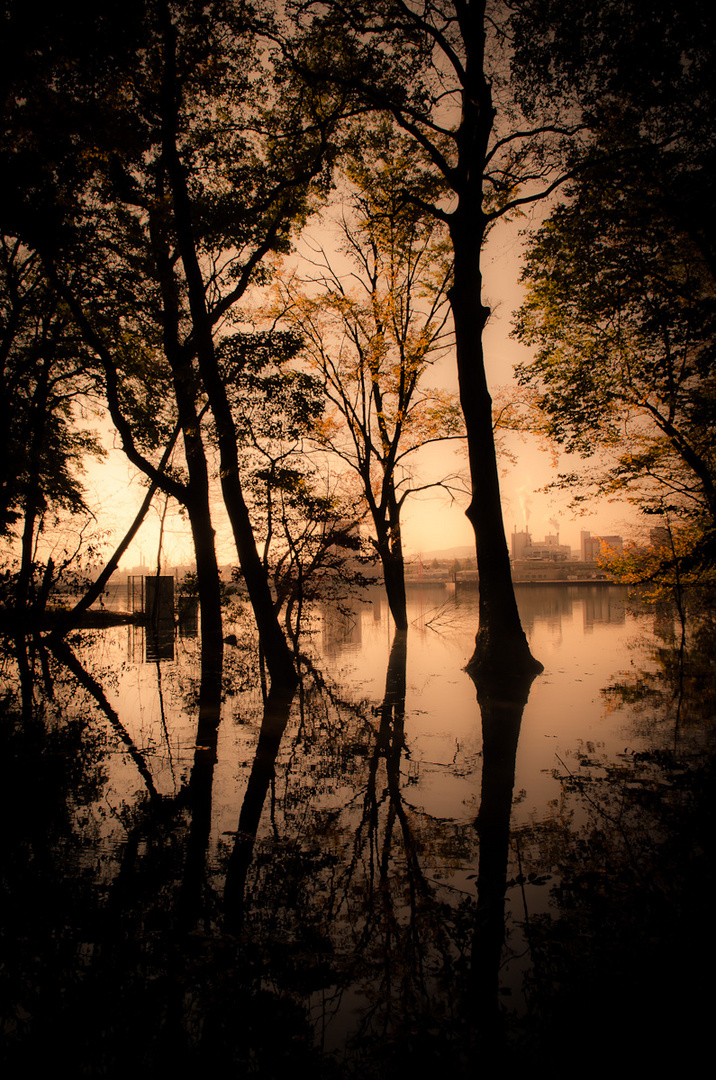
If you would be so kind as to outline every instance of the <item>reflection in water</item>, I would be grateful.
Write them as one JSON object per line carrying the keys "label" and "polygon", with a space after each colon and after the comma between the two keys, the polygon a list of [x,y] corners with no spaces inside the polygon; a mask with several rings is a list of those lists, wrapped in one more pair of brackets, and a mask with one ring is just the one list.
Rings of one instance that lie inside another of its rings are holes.
{"label": "reflection in water", "polygon": [[[392,635],[385,611],[360,605],[337,631],[320,612],[322,653],[313,657],[294,698],[262,699],[255,654],[237,645],[199,665],[198,641],[176,638],[173,660],[145,664],[142,652],[126,652],[127,630],[80,633],[50,654],[37,641],[10,642],[2,662],[0,729],[5,832],[1,990],[4,1060],[13,1075],[66,1062],[82,1075],[111,1075],[192,1069],[271,1077],[302,1069],[321,1076],[412,1077],[432,1067],[466,1078],[498,1051],[507,1067],[521,1049],[578,1054],[586,1031],[609,1055],[619,1054],[630,1016],[647,1032],[650,1012],[659,1017],[662,1056],[668,1039],[668,1009],[696,1045],[705,1010],[674,1001],[685,985],[706,997],[709,973],[688,962],[716,860],[711,818],[712,620],[706,611],[695,621],[684,650],[661,610],[655,642],[652,614],[632,614],[621,590],[542,586],[520,590],[523,620],[546,671],[530,686],[473,686],[461,669],[471,652],[475,613],[448,589],[412,598],[409,633]],[[704,957],[706,929],[698,936],[698,956]],[[627,651],[639,632],[649,637]]]}
{"label": "reflection in water", "polygon": [[55,655],[75,678],[80,686],[87,690],[109,722],[144,781],[151,799],[156,800],[158,795],[151,772],[143,755],[135,745],[131,736],[122,723],[119,716],[110,704],[100,684],[79,662],[69,646],[63,640],[52,642],[52,648]]}
{"label": "reflection in water", "polygon": [[188,801],[190,820],[182,897],[183,926],[190,930],[200,918],[201,894],[204,876],[206,855],[211,831],[212,815],[212,792],[217,755],[218,737],[221,712],[223,662],[223,646],[219,641],[213,653],[203,647],[198,702],[198,715],[194,758],[188,785]]}
{"label": "reflection in water", "polygon": [[224,896],[226,925],[235,932],[241,929],[244,914],[246,881],[267,793],[275,775],[275,763],[281,741],[288,722],[293,693],[271,690],[267,697],[257,746],[239,817],[235,842],[227,865]]}
{"label": "reflection in water", "polygon": [[173,619],[161,621],[157,620],[148,623],[146,628],[145,649],[145,662],[151,662],[166,660],[174,660],[175,625]]}
{"label": "reflection in water", "polygon": [[186,638],[197,637],[199,628],[199,602],[197,596],[180,596],[178,606],[178,627],[180,636]]}
{"label": "reflection in water", "polygon": [[532,919],[529,930],[533,961],[525,980],[535,1022],[527,1031],[532,1051],[546,1050],[557,1040],[569,1059],[584,1053],[585,1017],[591,1031],[608,1034],[609,1047],[624,1047],[618,1058],[624,1067],[682,1069],[686,1060],[700,1058],[711,1023],[716,945],[709,921],[704,921],[703,898],[716,882],[716,850],[711,809],[716,775],[714,751],[716,688],[713,676],[713,609],[694,596],[685,642],[675,609],[657,611],[659,634],[644,635],[654,617],[653,611],[642,621],[642,638],[631,640],[631,661],[602,691],[610,714],[627,719],[631,743],[614,755],[589,744],[558,758],[561,795],[558,815],[535,822],[520,834],[525,862],[540,868],[549,865],[555,876],[550,914]]}
{"label": "reflection in water", "polygon": [[345,601],[339,606],[332,604],[323,606],[322,631],[322,652],[324,656],[334,655],[347,645],[358,645],[361,641],[362,617],[360,603],[356,601]]}
{"label": "reflection in water", "polygon": [[581,614],[582,625],[585,632],[589,632],[597,625],[624,625],[626,617],[627,589],[614,586],[594,585],[566,586],[548,585],[522,586],[516,585],[521,620],[531,633],[536,623],[543,622],[559,628],[574,619],[577,609]]}
{"label": "reflection in water", "polygon": [[175,618],[174,588],[175,582],[172,576],[158,576],[145,577],[146,653],[145,658],[147,662],[174,659]]}
{"label": "reflection in water", "polygon": [[483,762],[480,804],[476,825],[479,838],[479,865],[477,883],[477,905],[472,955],[472,980],[479,1014],[493,1036],[497,1034],[499,974],[504,939],[505,897],[509,857],[510,823],[517,751],[521,722],[533,679],[491,682],[483,676],[476,686],[482,721],[483,747]]}

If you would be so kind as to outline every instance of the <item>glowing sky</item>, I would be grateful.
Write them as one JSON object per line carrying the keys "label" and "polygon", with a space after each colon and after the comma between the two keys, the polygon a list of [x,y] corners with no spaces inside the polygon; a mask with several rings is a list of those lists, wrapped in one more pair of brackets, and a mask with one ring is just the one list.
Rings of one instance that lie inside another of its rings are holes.
{"label": "glowing sky", "polygon": [[[632,510],[622,504],[598,504],[589,516],[576,516],[568,507],[568,497],[560,493],[545,494],[540,490],[554,477],[554,466],[549,456],[531,440],[523,441],[516,436],[510,442],[518,463],[503,467],[502,490],[506,534],[528,527],[536,541],[558,530],[561,542],[579,548],[579,530],[627,536],[635,532],[636,519]],[[490,388],[511,383],[513,366],[530,355],[524,347],[509,337],[512,315],[520,301],[519,273],[522,223],[499,226],[489,240],[484,257],[485,298],[493,312],[485,333],[487,375]],[[404,540],[407,551],[414,554],[474,544],[473,532],[464,514],[466,497],[451,504],[444,495],[422,495],[406,502],[404,514]],[[112,539],[118,539],[131,521],[145,491],[120,450],[114,450],[102,465],[89,469],[87,480],[90,504],[99,507],[98,526],[111,531],[106,550],[109,555]],[[156,564],[160,512],[164,499],[156,498],[152,511],[120,564],[126,568],[144,563],[150,567]],[[193,562],[189,527],[171,503],[165,524],[163,545],[164,565]],[[464,468],[464,461],[449,443],[424,452],[424,475],[436,477]],[[230,531],[217,489],[214,519],[220,563],[237,561]],[[438,362],[431,373],[431,384],[456,390],[454,356],[448,355]]]}

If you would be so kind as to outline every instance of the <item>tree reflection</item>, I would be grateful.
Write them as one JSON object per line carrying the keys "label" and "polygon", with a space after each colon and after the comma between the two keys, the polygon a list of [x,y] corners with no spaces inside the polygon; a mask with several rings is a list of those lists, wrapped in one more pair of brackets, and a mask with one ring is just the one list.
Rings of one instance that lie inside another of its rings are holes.
{"label": "tree reflection", "polygon": [[[87,913],[92,910],[94,889],[101,885],[106,856],[98,842],[103,825],[92,812],[101,797],[107,774],[106,736],[89,710],[69,708],[76,693],[75,678],[57,664],[51,674],[37,639],[17,638],[12,657],[3,658],[3,692],[0,696],[0,810],[4,823],[2,853],[2,924],[0,928],[0,1027],[3,1037],[2,1061],[11,1076],[32,1072],[34,1064],[60,1060],[68,1045],[72,1011],[86,968],[86,943],[93,939]],[[51,687],[52,697],[42,694]]]}
{"label": "tree reflection", "polygon": [[[494,683],[482,678],[477,688],[484,733],[482,797],[476,832],[479,840],[478,895],[462,901],[439,866],[441,862],[475,866],[477,859],[468,826],[453,828],[411,804],[405,766],[408,753],[405,725],[407,633],[396,633],[390,650],[383,699],[372,711],[378,723],[368,729],[344,701],[332,700],[342,718],[341,740],[323,742],[323,753],[335,755],[337,764],[348,749],[356,774],[343,802],[334,799],[332,810],[322,811],[306,775],[294,777],[300,788],[284,788],[283,829],[275,820],[273,837],[265,839],[252,869],[252,924],[243,922],[252,855],[257,853],[258,820],[276,770],[278,743],[285,729],[285,717],[265,719],[229,864],[226,894],[229,914],[254,941],[275,941],[265,973],[286,992],[291,987],[312,988],[312,1009],[327,1050],[342,1050],[345,1075],[380,1075],[383,1067],[400,1076],[431,1060],[463,1073],[466,1052],[495,1044],[499,974],[504,936],[504,910],[509,850],[509,830],[517,741],[531,680]],[[309,717],[314,728],[300,732],[293,749],[320,736],[319,709],[314,699]],[[366,1006],[356,1011],[356,993],[365,998]],[[330,696],[325,687],[318,687],[325,704]],[[357,821],[353,809],[360,794],[360,811]],[[300,822],[290,811],[301,806]]]}
{"label": "tree reflection", "polygon": [[114,732],[122,743],[144,781],[151,801],[156,802],[159,798],[150,769],[143,754],[139,751],[116,711],[111,706],[101,686],[81,664],[69,646],[62,639],[50,641],[52,652],[74,677],[79,685],[89,693],[109,721]]}
{"label": "tree reflection", "polygon": [[201,913],[201,895],[207,849],[211,830],[213,781],[217,757],[218,735],[221,717],[223,658],[223,642],[213,639],[202,647],[197,727],[193,764],[188,786],[188,803],[190,819],[181,903],[182,922],[187,930],[195,924]]}
{"label": "tree reflection", "polygon": [[716,851],[712,794],[716,783],[716,730],[714,726],[713,609],[693,601],[684,630],[683,612],[661,606],[655,610],[656,633],[649,649],[601,693],[611,709],[625,709],[624,751],[616,756],[580,748],[560,756],[554,774],[562,790],[552,818],[522,829],[520,842],[525,863],[538,873],[552,874],[549,908],[529,922],[534,964],[526,976],[531,1008],[522,1023],[523,1046],[532,1053],[543,1053],[558,1039],[564,1054],[571,1058],[584,1051],[585,1019],[598,1038],[604,1055],[618,1053],[625,1068],[637,1064],[639,1069],[683,1067],[685,1055],[698,1061],[708,1050],[715,948],[705,901],[716,884]]}
{"label": "tree reflection", "polygon": [[[82,708],[87,732],[103,733],[96,756],[81,751],[77,768],[94,770],[93,808],[112,803],[111,820],[93,830],[67,814],[71,842],[88,853],[86,871],[52,862],[46,880],[62,879],[73,893],[77,917],[68,898],[43,916],[45,929],[24,931],[28,950],[54,935],[58,943],[42,985],[57,1005],[57,1020],[34,1014],[17,1047],[49,1032],[86,1072],[103,1060],[114,1069],[196,1065],[278,1073],[297,1058],[324,1075],[407,1076],[427,1062],[463,1077],[475,1069],[475,1055],[494,1044],[498,1026],[499,974],[503,948],[510,817],[516,748],[528,684],[478,682],[483,734],[483,777],[478,823],[434,817],[423,807],[411,759],[411,729],[406,710],[408,634],[396,633],[387,658],[384,693],[378,702],[353,699],[308,664],[297,694],[268,694],[261,720],[250,765],[231,843],[216,837],[215,791],[220,723],[227,695],[256,704],[250,678],[233,678],[230,661],[203,649],[203,666],[190,677],[155,663],[160,700],[155,739],[163,746],[188,704],[192,720],[182,741],[194,739],[192,756],[179,785],[166,792],[150,740],[115,703],[106,680],[117,676],[59,642],[42,669],[41,649],[26,648],[16,676],[28,694],[18,713],[36,711],[53,683],[58,715]],[[79,949],[87,949],[79,975],[71,974]],[[99,872],[93,862],[97,851],[106,851]],[[122,770],[134,778],[120,789]]]}
{"label": "tree reflection", "polygon": [[226,922],[228,927],[234,931],[240,930],[244,917],[246,880],[253,854],[258,829],[267,793],[275,775],[275,762],[288,719],[294,692],[272,688],[266,699],[259,738],[248,783],[241,808],[235,842],[227,866],[224,897]]}
{"label": "tree reflection", "polygon": [[492,680],[484,674],[475,681],[482,721],[483,743],[483,765],[480,807],[475,825],[479,836],[479,858],[475,928],[472,948],[471,987],[478,1013],[487,1032],[495,1032],[494,1022],[498,1016],[499,972],[505,933],[505,898],[510,840],[510,824],[517,749],[523,713],[534,677]]}
{"label": "tree reflection", "polygon": [[[407,632],[396,630],[389,656],[383,701],[377,711],[380,719],[368,763],[361,818],[354,834],[352,854],[343,893],[335,898],[337,911],[345,910],[355,927],[353,963],[362,965],[372,1003],[363,1016],[354,1038],[354,1053],[359,1060],[369,1048],[393,1056],[400,1046],[407,1060],[424,1033],[420,1026],[433,1030],[430,983],[450,950],[436,913],[434,895],[420,864],[420,853],[434,842],[428,822],[420,820],[403,796],[401,767],[406,750],[405,715]],[[348,874],[357,876],[360,868],[365,876],[363,908],[356,905],[356,897],[348,894]]]}

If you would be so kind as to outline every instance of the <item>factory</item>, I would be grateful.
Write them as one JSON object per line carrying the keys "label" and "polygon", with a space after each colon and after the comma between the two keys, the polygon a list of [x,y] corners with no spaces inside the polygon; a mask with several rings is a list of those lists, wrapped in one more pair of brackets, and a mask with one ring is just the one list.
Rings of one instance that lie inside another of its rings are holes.
{"label": "factory", "polygon": [[560,580],[596,580],[608,577],[599,561],[611,553],[621,553],[623,549],[623,538],[615,535],[593,536],[589,531],[583,530],[580,536],[580,551],[574,554],[570,546],[559,542],[558,522],[551,522],[556,531],[545,536],[542,541],[535,541],[527,529],[518,532],[515,526],[511,539],[511,553],[513,578],[516,582]]}

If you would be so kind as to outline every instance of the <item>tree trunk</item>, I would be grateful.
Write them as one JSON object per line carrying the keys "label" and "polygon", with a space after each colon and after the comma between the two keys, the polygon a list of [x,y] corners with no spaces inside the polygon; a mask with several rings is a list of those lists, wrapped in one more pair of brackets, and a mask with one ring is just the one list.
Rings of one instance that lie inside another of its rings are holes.
{"label": "tree trunk", "polygon": [[[229,517],[239,560],[257,625],[260,641],[266,660],[272,686],[289,688],[295,686],[297,679],[293,658],[288,644],[279,624],[265,569],[258,554],[253,530],[241,487],[237,461],[232,461],[224,468],[226,457],[236,458],[235,434],[219,436],[222,471],[222,492]],[[231,445],[221,453],[222,443]]]}
{"label": "tree trunk", "polygon": [[204,505],[197,505],[197,500],[192,499],[194,505],[188,507],[197,568],[197,582],[201,623],[201,645],[202,671],[208,677],[220,675],[223,661],[223,640],[220,579],[214,544],[214,531],[208,511],[208,503]]}
{"label": "tree trunk", "polygon": [[383,571],[386,594],[396,630],[403,631],[408,628],[404,563],[400,517],[400,511],[392,483],[390,481],[380,505],[371,502],[370,506],[376,532],[376,544]]}
{"label": "tree trunk", "polygon": [[153,253],[163,301],[163,344],[165,356],[170,366],[189,479],[188,485],[182,490],[181,501],[188,513],[196,560],[201,629],[202,676],[211,681],[215,674],[220,680],[223,659],[223,641],[220,578],[215,548],[213,523],[211,519],[208,466],[201,431],[201,418],[197,410],[198,385],[190,356],[180,343],[180,303],[163,220],[150,215],[150,231]]}
{"label": "tree trunk", "polygon": [[189,482],[184,502],[188,514],[195,553],[201,626],[202,677],[220,679],[223,660],[223,639],[220,577],[214,542],[215,537],[210,510],[208,469],[204,447],[201,436],[200,421],[195,407],[190,365],[179,359],[179,355],[167,350],[172,363],[176,396],[182,430]]}
{"label": "tree trunk", "polygon": [[41,508],[40,473],[43,441],[45,434],[47,414],[49,369],[47,362],[43,360],[39,378],[33,395],[32,408],[32,437],[28,451],[29,458],[24,506],[24,521],[21,542],[21,564],[15,588],[14,602],[16,617],[24,623],[30,621],[31,593],[35,536],[35,529]]}
{"label": "tree trunk", "polygon": [[485,73],[485,3],[477,3],[466,10],[463,31],[467,55],[460,124],[457,133],[458,165],[455,171],[458,202],[448,221],[454,255],[452,287],[448,293],[454,320],[460,399],[466,427],[472,498],[466,514],[475,531],[479,587],[479,624],[475,650],[467,666],[471,673],[518,677],[541,671],[543,666],[532,657],[518,614],[502,514],[492,417],[492,406],[484,366],[483,332],[490,310],[482,304],[481,255],[489,220],[483,209],[486,162],[495,115],[491,87]]}
{"label": "tree trunk", "polygon": [[221,604],[221,586],[210,509],[208,469],[204,447],[201,436],[200,421],[196,411],[191,367],[178,349],[174,354],[168,349],[173,370],[175,391],[182,429],[189,481],[185,503],[189,518],[195,554],[201,625],[202,676],[211,680],[214,675],[220,677],[223,660],[223,638]]}
{"label": "tree trunk", "polygon": [[470,236],[457,214],[450,226],[455,250],[454,283],[449,295],[454,319],[460,398],[466,426],[472,497],[466,514],[475,531],[479,588],[479,625],[475,649],[467,668],[473,673],[483,668],[506,675],[542,671],[542,666],[531,654],[520,620],[515,597],[501,506],[498,471],[492,424],[492,403],[486,380],[482,335],[490,311],[481,302],[481,277],[479,262],[482,234]]}
{"label": "tree trunk", "polygon": [[406,601],[406,596],[402,550],[396,552],[390,548],[390,541],[386,538],[378,541],[378,551],[381,561],[383,571],[385,588],[389,606],[395,625],[396,630],[403,631],[408,628]]}
{"label": "tree trunk", "polygon": [[[35,526],[37,519],[37,496],[35,490],[29,489],[26,495],[24,509],[24,519],[21,543],[21,559],[20,568],[15,586],[14,600],[15,616],[24,625],[29,622],[31,603],[31,585],[33,573],[33,558],[35,531]],[[33,485],[34,479],[31,474],[28,484]]]}

